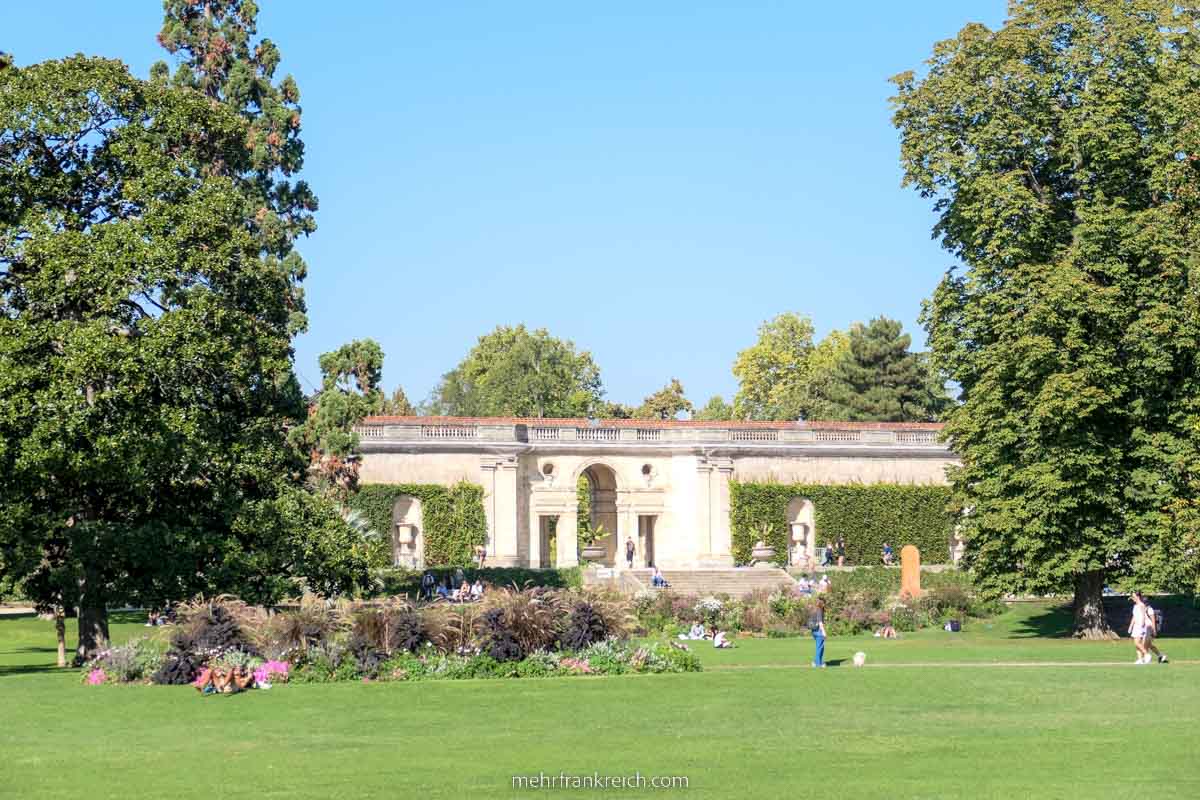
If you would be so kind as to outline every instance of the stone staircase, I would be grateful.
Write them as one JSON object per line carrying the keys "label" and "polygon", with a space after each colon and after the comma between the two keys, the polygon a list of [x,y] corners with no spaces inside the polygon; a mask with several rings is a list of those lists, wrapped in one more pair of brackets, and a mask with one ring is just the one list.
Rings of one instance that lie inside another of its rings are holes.
{"label": "stone staircase", "polygon": [[[721,568],[686,570],[663,570],[663,575],[670,585],[670,591],[682,594],[712,595],[725,594],[735,597],[742,597],[758,589],[772,590],[783,584],[794,585],[794,580],[785,570],[777,568],[744,567],[740,568]],[[653,571],[649,569],[638,569],[629,574],[645,587],[650,587]]]}

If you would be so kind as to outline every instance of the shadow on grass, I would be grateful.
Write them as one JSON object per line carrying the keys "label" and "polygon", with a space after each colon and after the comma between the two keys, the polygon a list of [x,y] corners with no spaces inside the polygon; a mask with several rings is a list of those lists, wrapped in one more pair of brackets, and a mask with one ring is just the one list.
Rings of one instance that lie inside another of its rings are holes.
{"label": "shadow on grass", "polygon": [[1009,638],[1053,638],[1064,639],[1071,638],[1073,625],[1073,612],[1070,603],[1051,607],[1041,613],[1022,619],[1014,628],[1012,634]]}
{"label": "shadow on grass", "polygon": [[43,674],[55,672],[65,672],[70,671],[70,668],[60,668],[52,664],[21,664],[17,665],[0,665],[0,678],[11,676],[27,674]]}

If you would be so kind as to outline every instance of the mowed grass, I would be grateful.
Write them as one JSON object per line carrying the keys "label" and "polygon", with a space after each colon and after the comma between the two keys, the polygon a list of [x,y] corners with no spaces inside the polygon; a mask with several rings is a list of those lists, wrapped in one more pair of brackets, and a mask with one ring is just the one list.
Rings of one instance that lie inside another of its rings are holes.
{"label": "mowed grass", "polygon": [[[863,798],[938,797],[1200,797],[1197,715],[1200,710],[1200,667],[1197,640],[1165,638],[1163,647],[1178,663],[1135,668],[1129,644],[1084,643],[1041,635],[1053,620],[1045,606],[1023,606],[956,635],[933,631],[886,642],[870,638],[829,639],[827,656],[848,666],[811,670],[811,640],[740,640],[731,652],[698,648],[707,669],[702,674],[569,679],[287,686],[230,697],[199,697],[192,688],[80,685],[77,671],[54,670],[52,625],[32,619],[0,620],[0,797],[179,798],[439,798],[538,796],[546,791],[512,789],[513,774],[687,775],[687,790],[607,790],[604,797],[676,794],[700,798],[817,796]],[[878,668],[853,669],[847,659],[858,649]],[[139,625],[117,625],[114,639],[145,633]],[[551,794],[588,795],[600,792],[554,790]]]}

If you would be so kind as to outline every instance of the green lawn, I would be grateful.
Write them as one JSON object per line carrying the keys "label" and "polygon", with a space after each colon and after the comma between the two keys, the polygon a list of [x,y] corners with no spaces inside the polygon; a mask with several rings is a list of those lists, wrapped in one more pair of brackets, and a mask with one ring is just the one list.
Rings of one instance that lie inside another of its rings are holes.
{"label": "green lawn", "polygon": [[[80,685],[77,672],[53,670],[52,626],[32,619],[0,620],[0,798],[90,798],[437,798],[537,796],[547,791],[513,791],[510,776],[530,773],[684,775],[690,779],[687,791],[604,791],[606,798],[676,793],[698,798],[815,796],[861,798],[936,797],[1200,797],[1200,764],[1195,723],[1200,703],[1200,639],[1163,639],[1173,665],[1134,667],[1131,646],[1035,636],[1054,622],[1044,606],[1024,606],[957,635],[930,631],[887,642],[867,637],[830,639],[826,656],[835,662],[863,649],[874,668],[810,669],[811,640],[742,640],[732,652],[700,648],[706,669],[702,674],[569,679],[293,686],[236,696],[200,698],[191,688]],[[147,631],[138,625],[118,625],[114,639]]]}

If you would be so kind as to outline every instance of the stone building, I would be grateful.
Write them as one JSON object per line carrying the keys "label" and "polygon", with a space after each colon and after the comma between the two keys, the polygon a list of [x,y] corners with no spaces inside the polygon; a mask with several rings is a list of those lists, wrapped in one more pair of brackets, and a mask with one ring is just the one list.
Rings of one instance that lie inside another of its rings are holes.
{"label": "stone building", "polygon": [[[868,483],[945,484],[945,468],[957,459],[937,437],[941,425],[926,423],[755,422],[411,417],[368,417],[359,427],[362,457],[360,479],[363,483],[451,485],[464,480],[482,485],[488,526],[487,563],[493,566],[572,566],[579,560],[575,535],[553,536],[553,530],[575,531],[577,510],[577,482],[582,474],[590,480],[592,525],[602,525],[606,535],[595,543],[605,549],[599,563],[620,568],[626,539],[636,542],[635,568],[651,562],[665,569],[732,567],[729,480],[822,484]],[[420,501],[402,496],[393,509],[393,549],[397,564],[424,566]],[[817,539],[812,502],[798,497],[788,507],[793,564],[814,553]]]}

